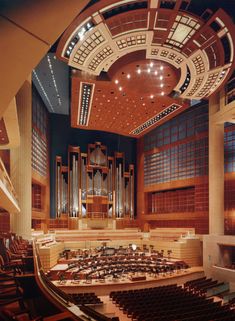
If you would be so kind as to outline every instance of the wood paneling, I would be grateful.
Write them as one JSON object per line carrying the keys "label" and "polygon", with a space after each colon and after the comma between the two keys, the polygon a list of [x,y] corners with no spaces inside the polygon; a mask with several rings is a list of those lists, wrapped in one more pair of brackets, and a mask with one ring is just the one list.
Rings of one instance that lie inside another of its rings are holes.
{"label": "wood paneling", "polygon": [[2,160],[8,174],[10,177],[10,151],[8,150],[0,150],[0,156]]}
{"label": "wood paneling", "polygon": [[17,95],[16,100],[17,105],[19,122],[21,137],[21,142],[20,146],[11,150],[11,178],[17,194],[21,211],[18,215],[13,215],[12,226],[12,231],[26,238],[26,239],[31,237],[32,199],[32,191],[31,152],[32,124],[32,94],[31,79],[27,79]]}
{"label": "wood paneling", "polygon": [[10,217],[9,213],[5,212],[0,210],[0,232],[10,232]]}
{"label": "wood paneling", "polygon": [[65,30],[68,25],[76,16],[88,2],[88,0],[83,0],[79,1],[75,0],[68,1],[64,0],[42,1],[32,1],[28,0],[22,1],[19,5],[19,1],[5,1],[1,5],[0,30],[1,46],[1,60],[0,67],[1,71],[0,86],[2,94],[0,104],[0,119],[4,112],[17,92],[23,84],[24,81],[57,39],[61,33]]}
{"label": "wood paneling", "polygon": [[[101,75],[95,79],[91,76],[87,75],[85,81],[83,73],[73,72],[72,84],[71,103],[71,126],[85,129],[102,130],[135,137],[132,133],[133,130],[171,105],[176,103],[182,106],[179,111],[172,113],[174,115],[188,107],[188,103],[173,98],[169,95],[178,82],[179,74],[175,68],[164,62],[155,61],[150,73],[150,60],[146,60],[145,53],[142,51],[131,55],[127,55],[116,62],[108,72],[105,78]],[[95,85],[88,126],[81,126],[78,122],[79,117],[78,113],[81,93],[80,86],[81,80]],[[158,124],[170,119],[173,116],[169,115],[162,120]],[[150,130],[145,130],[139,136],[145,134]],[[159,75],[154,75],[157,69]],[[141,68],[141,73],[136,72]],[[163,81],[158,77],[163,76]],[[162,72],[159,66],[163,66]],[[164,96],[160,95],[164,91]],[[144,87],[143,84],[149,84]]]}
{"label": "wood paneling", "polygon": [[0,146],[0,149],[8,149],[18,147],[20,143],[20,136],[18,118],[17,113],[16,102],[15,98],[13,98],[8,107],[4,113],[3,118],[8,138],[8,143],[3,145],[4,146]]}

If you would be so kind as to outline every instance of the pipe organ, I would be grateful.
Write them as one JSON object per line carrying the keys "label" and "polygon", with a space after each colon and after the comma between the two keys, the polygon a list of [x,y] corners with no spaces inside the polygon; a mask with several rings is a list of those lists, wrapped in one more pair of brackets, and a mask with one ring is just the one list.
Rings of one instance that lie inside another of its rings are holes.
{"label": "pipe organ", "polygon": [[57,217],[61,217],[62,212],[63,213],[67,213],[68,211],[68,167],[64,166],[62,166],[62,160],[60,156],[56,156],[56,187],[57,191],[56,196],[56,205]]}
{"label": "pipe organ", "polygon": [[80,179],[80,148],[78,147],[69,146],[68,160],[69,168],[68,186],[69,186],[68,190],[69,208],[69,216],[72,217],[77,217],[80,210],[79,208],[81,203],[82,202],[79,202],[80,197],[79,196],[81,192]]}
{"label": "pipe organ", "polygon": [[69,146],[68,151],[68,167],[62,165],[62,160],[60,156],[56,156],[56,208],[57,218],[61,217],[61,214],[66,214],[70,217],[85,218],[134,218],[134,165],[129,165],[128,171],[125,171],[125,161],[123,153],[116,152],[113,157],[107,155],[107,147],[98,142],[93,144],[89,144],[87,153],[81,153],[80,147]]}

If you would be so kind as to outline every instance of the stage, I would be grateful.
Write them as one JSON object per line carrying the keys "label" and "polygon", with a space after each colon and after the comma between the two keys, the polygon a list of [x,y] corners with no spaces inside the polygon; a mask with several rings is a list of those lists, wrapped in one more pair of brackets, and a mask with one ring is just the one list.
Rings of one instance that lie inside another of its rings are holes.
{"label": "stage", "polygon": [[53,281],[53,284],[60,288],[62,290],[67,293],[82,293],[95,292],[97,296],[102,296],[109,295],[111,291],[120,291],[132,289],[137,289],[154,287],[171,284],[178,284],[180,285],[190,280],[199,278],[204,276],[204,271],[202,267],[194,267],[178,271],[170,274],[160,275],[156,277],[152,277],[146,274],[138,273],[134,276],[146,276],[146,280],[135,281],[131,281],[129,278],[130,274],[126,277],[121,278],[114,281],[112,278],[106,278],[105,281],[101,280],[81,280],[77,281],[71,280],[57,281]]}

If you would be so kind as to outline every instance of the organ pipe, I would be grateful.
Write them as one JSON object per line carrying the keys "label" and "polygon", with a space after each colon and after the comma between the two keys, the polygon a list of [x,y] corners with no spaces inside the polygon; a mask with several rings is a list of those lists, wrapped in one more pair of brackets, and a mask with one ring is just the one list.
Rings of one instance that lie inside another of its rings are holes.
{"label": "organ pipe", "polygon": [[107,148],[100,143],[88,144],[88,154],[80,153],[80,147],[69,146],[68,168],[61,165],[61,157],[58,156],[56,172],[56,183],[57,187],[56,194],[56,205],[57,217],[61,217],[61,213],[68,213],[70,217],[87,217],[87,212],[91,218],[93,214],[102,213],[102,217],[113,217],[120,218],[127,217],[134,218],[134,169],[133,165],[129,165],[129,171],[125,173],[125,167],[124,154],[119,152],[115,153],[114,157],[107,157]]}
{"label": "organ pipe", "polygon": [[130,218],[133,219],[134,217],[134,179],[133,174],[130,174],[130,202],[129,200],[130,204]]}
{"label": "organ pipe", "polygon": [[62,211],[63,213],[67,213],[67,208],[68,204],[67,199],[68,201],[68,185],[65,178],[63,177],[63,173],[62,175]]}
{"label": "organ pipe", "polygon": [[82,193],[81,193],[82,195],[82,200],[86,200],[87,193],[86,192],[86,165],[85,160],[86,162],[85,158],[82,158],[81,170],[82,184],[81,183],[82,187],[81,185]]}
{"label": "organ pipe", "polygon": [[57,217],[60,217],[61,215],[61,167],[59,166],[57,166],[57,182],[58,186],[57,193]]}

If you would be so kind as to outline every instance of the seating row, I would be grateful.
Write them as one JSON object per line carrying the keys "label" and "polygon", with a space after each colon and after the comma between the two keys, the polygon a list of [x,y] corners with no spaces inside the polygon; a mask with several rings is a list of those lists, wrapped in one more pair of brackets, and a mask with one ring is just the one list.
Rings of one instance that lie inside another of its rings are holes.
{"label": "seating row", "polygon": [[185,288],[175,285],[169,285],[154,288],[128,291],[119,291],[110,293],[110,297],[115,304],[134,321],[209,321],[213,320],[220,321],[235,320],[235,315],[234,311],[230,310],[228,306],[222,306],[220,301],[215,303],[212,298],[208,299],[193,292],[188,290],[185,285]]}

